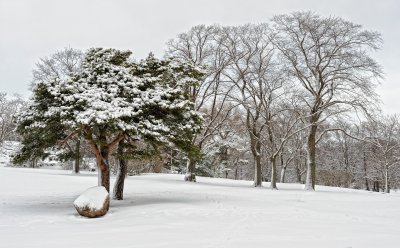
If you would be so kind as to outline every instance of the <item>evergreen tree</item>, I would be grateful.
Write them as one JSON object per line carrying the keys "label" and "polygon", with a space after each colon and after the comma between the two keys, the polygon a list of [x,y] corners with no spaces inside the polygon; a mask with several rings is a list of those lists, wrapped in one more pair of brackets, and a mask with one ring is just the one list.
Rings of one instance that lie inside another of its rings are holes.
{"label": "evergreen tree", "polygon": [[190,156],[198,156],[199,152],[197,147],[193,145],[192,141],[194,134],[200,131],[201,119],[193,109],[194,105],[191,99],[188,91],[189,87],[198,83],[204,75],[201,69],[192,66],[188,64],[179,63],[171,59],[160,60],[155,58],[151,53],[147,58],[139,63],[132,63],[131,69],[131,74],[141,79],[143,89],[147,89],[142,96],[142,100],[147,103],[142,106],[142,110],[145,117],[144,121],[140,122],[139,128],[140,138],[136,138],[136,141],[146,142],[151,148],[146,151],[138,150],[135,142],[135,137],[126,137],[125,142],[120,142],[118,150],[119,165],[114,190],[114,199],[123,200],[123,189],[124,181],[127,171],[127,159],[138,159],[159,154],[158,148],[161,146],[170,145],[176,146]]}
{"label": "evergreen tree", "polygon": [[37,160],[46,158],[49,154],[49,148],[56,146],[58,141],[60,141],[65,135],[66,127],[61,123],[59,115],[45,116],[55,99],[53,95],[49,91],[47,86],[43,83],[39,83],[33,88],[34,93],[33,97],[27,110],[20,113],[18,120],[17,131],[22,136],[22,147],[17,155],[13,158],[13,163],[20,164],[30,160],[33,166]]}
{"label": "evergreen tree", "polygon": [[[50,147],[58,143],[63,143],[72,138],[80,135],[89,143],[91,150],[95,156],[100,175],[98,184],[105,187],[109,192],[110,177],[109,158],[119,142],[129,137],[159,143],[174,143],[179,147],[191,150],[189,144],[193,134],[199,131],[201,124],[201,118],[193,109],[193,105],[185,91],[186,85],[197,82],[196,74],[201,74],[200,70],[183,64],[179,64],[171,60],[165,61],[159,61],[151,56],[141,64],[131,63],[129,59],[131,52],[112,49],[94,48],[85,53],[81,70],[66,80],[52,80],[39,83],[34,90],[34,96],[28,111],[20,117],[18,130],[25,133],[23,150],[30,147],[35,148],[35,142],[42,142]],[[42,132],[56,130],[50,136]],[[42,135],[30,137],[33,132],[37,132]]]}

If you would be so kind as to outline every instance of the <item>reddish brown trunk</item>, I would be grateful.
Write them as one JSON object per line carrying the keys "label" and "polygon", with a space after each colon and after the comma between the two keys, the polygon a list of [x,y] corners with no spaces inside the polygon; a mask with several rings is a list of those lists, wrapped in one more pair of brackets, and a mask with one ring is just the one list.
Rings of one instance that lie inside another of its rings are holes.
{"label": "reddish brown trunk", "polygon": [[98,180],[98,185],[100,186],[104,186],[109,193],[110,187],[110,178],[109,163],[108,158],[109,160],[109,148],[105,147],[98,148],[98,146],[94,144],[91,144],[92,151],[95,155],[96,157],[96,161],[99,175]]}
{"label": "reddish brown trunk", "polygon": [[101,151],[102,157],[100,170],[101,174],[100,180],[101,178],[101,186],[104,186],[109,193],[110,191],[110,173],[109,166],[108,153],[108,149],[105,149]]}
{"label": "reddish brown trunk", "polygon": [[100,133],[98,137],[99,145],[94,143],[92,135],[90,128],[86,128],[86,137],[90,144],[92,152],[95,153],[98,170],[99,171],[98,184],[100,186],[104,186],[109,193],[110,191],[110,178],[109,157],[110,153],[117,144],[124,138],[124,134],[120,133],[109,143],[107,143],[107,138],[104,134],[106,130],[99,130]]}

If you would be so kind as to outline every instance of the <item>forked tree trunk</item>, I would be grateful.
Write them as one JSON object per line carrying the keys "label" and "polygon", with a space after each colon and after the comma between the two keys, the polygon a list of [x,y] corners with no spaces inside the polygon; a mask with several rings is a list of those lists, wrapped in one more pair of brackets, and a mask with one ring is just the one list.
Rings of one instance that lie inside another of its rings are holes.
{"label": "forked tree trunk", "polygon": [[310,132],[308,137],[307,148],[308,157],[307,166],[306,179],[305,186],[304,190],[315,190],[316,170],[316,135],[317,127],[318,126],[315,125],[311,126]]}
{"label": "forked tree trunk", "polygon": [[118,148],[117,150],[119,159],[117,160],[119,161],[118,170],[114,187],[113,192],[113,199],[118,200],[123,200],[123,198],[124,182],[126,177],[127,171],[127,163],[126,159],[123,158],[124,150],[124,142],[122,139],[119,143]]}
{"label": "forked tree trunk", "polygon": [[196,161],[193,159],[189,158],[187,162],[187,167],[185,176],[184,180],[187,181],[196,182],[196,177],[195,173]]}
{"label": "forked tree trunk", "polygon": [[276,156],[272,156],[270,157],[271,167],[271,181],[270,188],[273,189],[278,189],[276,184],[277,182],[276,164]]}
{"label": "forked tree trunk", "polygon": [[123,133],[118,134],[112,142],[107,143],[107,137],[103,133],[104,130],[98,130],[101,132],[98,136],[99,145],[94,142],[93,141],[92,135],[89,128],[87,132],[87,139],[91,147],[92,152],[95,154],[98,171],[98,186],[104,186],[109,193],[110,191],[110,176],[109,157],[110,153],[115,147],[124,137]]}

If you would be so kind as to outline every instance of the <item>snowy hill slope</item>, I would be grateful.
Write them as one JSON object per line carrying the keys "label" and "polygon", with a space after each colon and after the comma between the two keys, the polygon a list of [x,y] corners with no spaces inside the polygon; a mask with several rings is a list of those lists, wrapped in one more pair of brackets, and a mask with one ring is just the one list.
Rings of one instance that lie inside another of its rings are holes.
{"label": "snowy hill slope", "polygon": [[183,182],[182,175],[170,175],[156,174],[137,176],[127,178],[125,201],[112,201],[110,211],[105,217],[97,219],[88,219],[79,217],[73,206],[74,199],[87,188],[97,185],[97,177],[95,173],[86,173],[76,176],[67,171],[0,167],[0,233],[1,247],[139,247],[311,247],[399,247],[400,239],[400,193],[385,194],[325,187],[318,187],[316,192],[305,192],[301,190],[302,186],[293,184],[279,185],[280,191],[272,191],[266,188],[253,188],[250,181],[237,181],[207,178],[198,178],[198,183]]}

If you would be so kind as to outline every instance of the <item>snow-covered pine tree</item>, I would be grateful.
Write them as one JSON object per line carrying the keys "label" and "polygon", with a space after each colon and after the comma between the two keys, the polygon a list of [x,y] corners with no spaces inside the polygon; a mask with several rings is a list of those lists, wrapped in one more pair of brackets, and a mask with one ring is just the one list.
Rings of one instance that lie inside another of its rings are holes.
{"label": "snow-covered pine tree", "polygon": [[188,91],[191,86],[198,84],[204,75],[203,69],[169,59],[160,60],[156,58],[150,53],[148,57],[139,63],[132,63],[130,71],[136,77],[140,78],[145,90],[142,95],[142,99],[145,103],[141,108],[143,117],[138,126],[138,137],[136,140],[147,143],[152,148],[145,152],[140,150],[136,145],[135,138],[131,136],[127,137],[124,142],[120,142],[119,149],[119,163],[116,182],[114,187],[113,198],[119,200],[123,199],[124,180],[127,172],[127,163],[126,159],[138,159],[158,154],[157,149],[159,146],[170,145],[177,147],[190,156],[194,157],[199,155],[198,149],[192,142],[194,135],[200,131],[202,120],[194,110],[194,104]]}
{"label": "snow-covered pine tree", "polygon": [[[66,80],[54,80],[38,83],[34,89],[34,96],[28,111],[20,116],[19,129],[28,132],[37,128],[45,129],[62,129],[64,134],[61,143],[65,142],[75,136],[82,135],[90,145],[92,151],[95,155],[99,173],[99,184],[105,187],[109,191],[110,181],[109,157],[114,151],[119,142],[129,135],[159,142],[171,142],[180,147],[184,147],[201,126],[201,118],[193,109],[193,105],[185,92],[186,84],[197,81],[191,78],[194,74],[186,74],[188,66],[169,62],[157,80],[151,75],[134,73],[138,67],[133,63],[129,63],[130,51],[121,51],[113,49],[93,48],[88,50],[82,62],[82,70]],[[37,139],[47,141],[48,137],[40,135]],[[54,145],[58,143],[52,139],[49,145]],[[191,68],[194,72],[197,68]],[[59,135],[55,139],[59,140]]]}
{"label": "snow-covered pine tree", "polygon": [[[35,67],[32,72],[32,80],[31,87],[34,87],[36,83],[44,81],[54,80],[55,79],[64,80],[68,78],[76,72],[80,71],[81,67],[81,63],[83,56],[83,52],[77,49],[67,47],[57,51],[49,56],[44,57],[39,59],[39,60],[35,65]],[[82,143],[79,137],[76,137],[66,144],[69,149],[63,149],[61,154],[60,152],[58,156],[60,160],[74,160],[72,172],[75,173],[79,173],[80,167],[80,162],[82,158],[81,153]],[[47,153],[45,151],[46,147],[45,146],[43,152],[47,157]],[[39,148],[37,146],[36,150],[37,152]],[[30,153],[26,153],[27,156]],[[24,160],[19,162],[25,162]],[[43,145],[47,146],[46,144]]]}
{"label": "snow-covered pine tree", "polygon": [[[20,134],[22,147],[13,159],[13,164],[21,164],[30,160],[33,168],[37,159],[43,159],[49,155],[48,148],[56,146],[58,141],[65,137],[66,126],[61,123],[59,115],[46,116],[45,114],[49,111],[49,107],[54,103],[55,99],[53,95],[51,95],[46,84],[41,83],[34,86],[34,94],[28,103],[29,106],[20,113],[18,117],[18,122],[16,131]],[[52,79],[54,85],[57,79]]]}
{"label": "snow-covered pine tree", "polygon": [[[170,59],[159,60],[151,53],[146,59],[142,61],[131,70],[132,74],[142,79],[146,92],[142,95],[142,99],[145,103],[141,109],[146,115],[146,119],[140,123],[139,130],[142,136],[152,140],[155,136],[154,130],[159,134],[158,141],[170,142],[179,148],[185,150],[191,156],[199,155],[196,147],[190,144],[194,134],[200,131],[202,120],[199,114],[194,109],[194,105],[189,92],[190,87],[198,84],[204,75],[204,71],[200,68]],[[150,124],[148,120],[151,120]]]}

